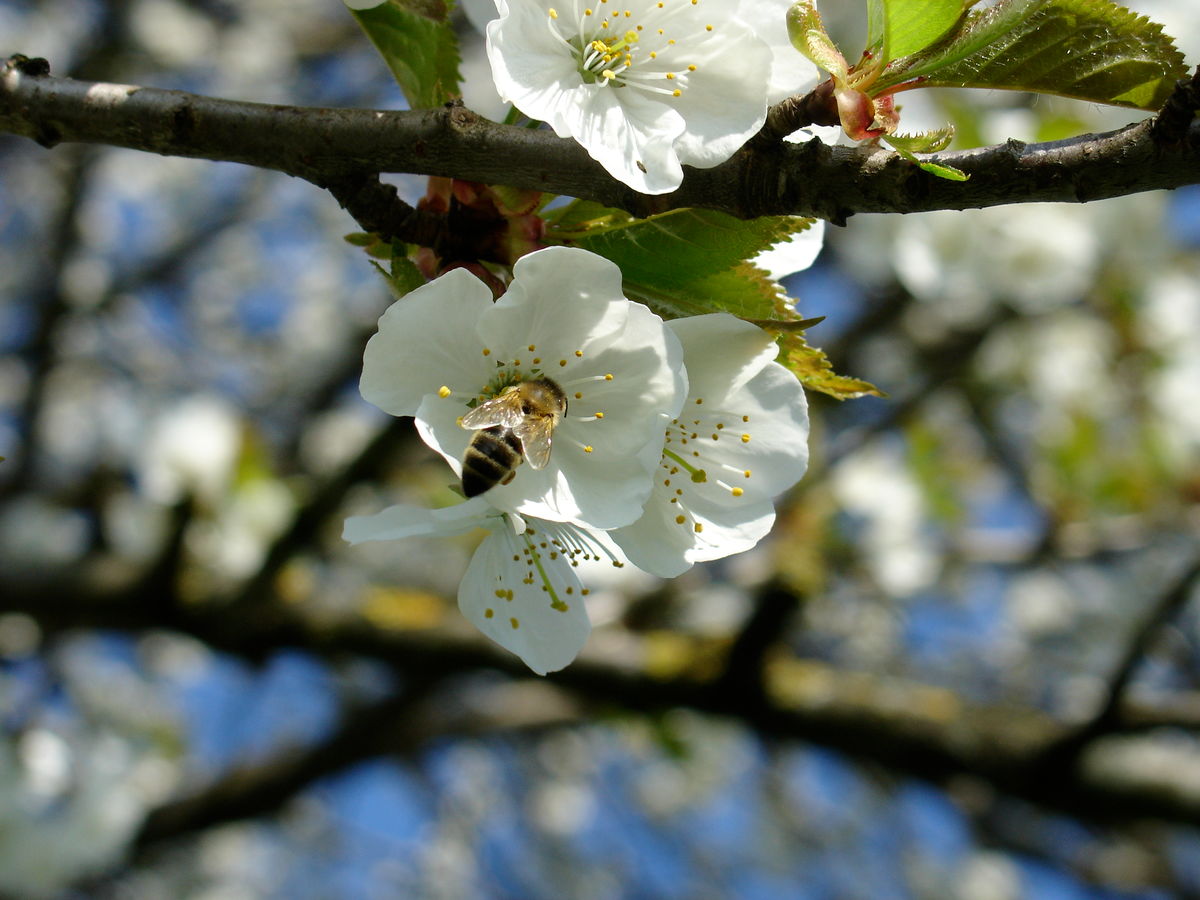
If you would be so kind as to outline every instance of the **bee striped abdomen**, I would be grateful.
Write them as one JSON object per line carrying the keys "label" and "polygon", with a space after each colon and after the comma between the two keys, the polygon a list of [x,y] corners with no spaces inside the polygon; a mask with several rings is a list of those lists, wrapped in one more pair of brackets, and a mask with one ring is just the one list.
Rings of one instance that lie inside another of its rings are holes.
{"label": "bee striped abdomen", "polygon": [[463,456],[462,475],[463,492],[468,498],[476,496],[499,484],[507,484],[514,477],[517,466],[522,462],[523,454],[521,442],[510,429],[503,426],[492,426],[476,432]]}

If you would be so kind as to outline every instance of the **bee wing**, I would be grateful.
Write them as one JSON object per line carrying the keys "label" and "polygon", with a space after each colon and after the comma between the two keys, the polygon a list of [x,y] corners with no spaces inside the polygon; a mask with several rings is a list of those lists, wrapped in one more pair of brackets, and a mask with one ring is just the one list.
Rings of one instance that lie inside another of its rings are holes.
{"label": "bee wing", "polygon": [[521,442],[526,460],[532,468],[540,470],[546,466],[550,458],[552,437],[556,419],[550,416],[536,416],[524,418],[516,424],[509,426]]}
{"label": "bee wing", "polygon": [[524,418],[521,409],[521,402],[517,392],[509,392],[487,400],[465,414],[461,420],[461,425],[464,429],[475,430],[499,425],[508,428],[515,428]]}

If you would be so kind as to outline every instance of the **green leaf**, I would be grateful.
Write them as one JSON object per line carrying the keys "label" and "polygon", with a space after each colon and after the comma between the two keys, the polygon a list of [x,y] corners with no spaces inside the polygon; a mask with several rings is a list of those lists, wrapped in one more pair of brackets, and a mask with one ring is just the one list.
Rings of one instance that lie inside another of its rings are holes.
{"label": "green leaf", "polygon": [[372,258],[371,263],[387,283],[394,297],[398,299],[420,286],[426,283],[426,279],[414,263],[404,255],[397,255],[391,258],[390,271]]}
{"label": "green leaf", "polygon": [[964,0],[872,0],[871,5],[882,4],[883,24],[882,49],[884,56],[882,62],[886,62],[915,53],[932,45],[950,31],[964,14]]}
{"label": "green leaf", "polygon": [[549,224],[546,241],[582,247],[610,259],[621,268],[627,292],[667,318],[723,311],[750,318],[770,318],[774,300],[781,289],[762,272],[744,262],[771,245],[810,226],[811,220],[794,217],[764,217],[747,221],[711,210],[681,209],[640,220],[590,202],[577,201],[566,208]]}
{"label": "green leaf", "polygon": [[1051,93],[1091,101],[1149,109],[1160,107],[1173,88],[1174,82],[1187,74],[1183,56],[1157,24],[1107,0],[1001,0],[995,6],[969,14],[953,32],[929,50],[892,62],[872,87],[871,95],[920,76],[922,86],[973,87]]}
{"label": "green leaf", "polygon": [[376,7],[350,11],[384,59],[413,109],[425,109],[439,106],[461,95],[457,39],[448,21],[448,8],[439,0],[386,0]]}
{"label": "green leaf", "polygon": [[867,0],[867,24],[868,28],[866,46],[866,52],[879,57],[883,56],[886,30],[885,0]]}
{"label": "green leaf", "polygon": [[970,175],[955,167],[926,160],[914,160],[920,169],[939,178],[952,181],[964,182],[970,179]]}
{"label": "green leaf", "polygon": [[[932,161],[919,159],[908,147],[912,145],[920,146],[932,136],[938,135],[939,131],[926,134],[909,136],[897,135],[883,136],[882,140],[889,144],[899,155],[928,173],[947,180],[962,182],[968,180],[970,176],[961,170],[951,166]],[[936,138],[929,146],[939,146]],[[948,136],[939,148],[944,147],[949,140]],[[950,129],[941,129],[945,131]]]}
{"label": "green leaf", "polygon": [[824,393],[838,400],[854,399],[868,395],[882,397],[886,395],[870,383],[860,379],[839,375],[833,369],[832,364],[823,351],[808,344],[803,334],[791,331],[780,336],[781,355],[778,361],[794,373],[805,387]]}
{"label": "green leaf", "polygon": [[947,126],[942,128],[910,135],[894,134],[885,136],[884,140],[898,150],[902,149],[910,153],[934,153],[944,149],[949,145],[954,135],[954,127]]}

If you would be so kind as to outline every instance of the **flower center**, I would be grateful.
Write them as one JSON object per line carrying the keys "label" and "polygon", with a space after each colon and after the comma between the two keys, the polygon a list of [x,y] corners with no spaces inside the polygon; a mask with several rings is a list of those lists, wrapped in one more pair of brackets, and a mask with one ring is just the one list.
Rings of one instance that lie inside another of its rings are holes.
{"label": "flower center", "polygon": [[[746,483],[753,475],[752,471],[732,465],[726,445],[738,446],[750,443],[749,417],[723,411],[690,419],[682,417],[674,420],[666,431],[662,461],[659,488],[677,508],[674,521],[699,533],[703,530],[702,524],[689,518],[687,491],[706,490],[696,485],[712,485],[736,498],[744,496]],[[704,403],[702,397],[692,401],[698,406]]]}
{"label": "flower center", "polygon": [[[548,23],[552,33],[567,45],[576,59],[579,73],[584,83],[618,88],[634,87],[651,93],[674,97],[681,96],[697,66],[685,60],[677,38],[685,38],[692,30],[702,35],[713,31],[713,25],[696,22],[694,9],[701,0],[655,0],[637,11],[612,7],[608,0],[599,0],[598,9],[586,7],[576,23],[565,22],[554,8],[549,9]],[[686,18],[682,28],[671,28],[672,20],[681,15]]]}

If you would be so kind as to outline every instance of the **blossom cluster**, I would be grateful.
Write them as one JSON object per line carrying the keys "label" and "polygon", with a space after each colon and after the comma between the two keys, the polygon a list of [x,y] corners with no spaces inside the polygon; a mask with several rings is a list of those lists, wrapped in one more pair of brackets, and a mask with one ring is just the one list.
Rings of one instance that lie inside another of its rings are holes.
{"label": "blossom cluster", "polygon": [[504,296],[494,302],[490,288],[465,269],[454,269],[388,307],[365,351],[360,391],[367,400],[392,415],[415,417],[418,433],[462,478],[465,467],[487,472],[487,488],[455,507],[433,510],[404,505],[346,521],[344,536],[351,543],[426,535],[454,535],[480,527],[490,532],[473,557],[459,589],[458,605],[470,622],[541,674],[567,666],[585,642],[590,629],[580,575],[593,566],[633,564],[654,575],[674,578],[699,561],[716,559],[754,547],[775,522],[772,497],[796,483],[806,469],[808,424],[805,396],[797,379],[774,359],[778,348],[769,333],[726,313],[666,321],[624,295],[618,266],[586,250],[552,246],[520,258]]}

